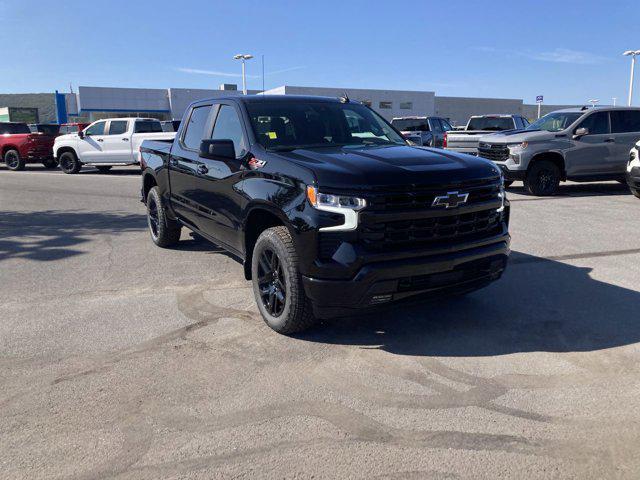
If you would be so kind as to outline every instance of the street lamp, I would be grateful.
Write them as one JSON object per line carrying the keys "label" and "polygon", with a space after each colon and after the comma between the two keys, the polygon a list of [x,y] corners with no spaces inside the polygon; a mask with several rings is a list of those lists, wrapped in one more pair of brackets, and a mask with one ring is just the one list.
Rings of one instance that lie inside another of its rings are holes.
{"label": "street lamp", "polygon": [[613,106],[615,107],[617,102],[617,97],[612,97],[613,102]]}
{"label": "street lamp", "polygon": [[588,101],[592,104],[592,107],[593,109],[600,100],[598,99],[592,99]]}
{"label": "street lamp", "polygon": [[624,56],[631,56],[632,58],[631,66],[630,81],[629,87],[628,106],[631,106],[632,102],[633,88],[634,77],[635,57],[640,54],[640,50],[628,50],[623,53]]}
{"label": "street lamp", "polygon": [[233,57],[233,58],[237,60],[241,60],[242,62],[242,73],[243,91],[243,95],[247,95],[246,81],[245,68],[245,61],[253,58],[253,55],[247,54],[238,54]]}

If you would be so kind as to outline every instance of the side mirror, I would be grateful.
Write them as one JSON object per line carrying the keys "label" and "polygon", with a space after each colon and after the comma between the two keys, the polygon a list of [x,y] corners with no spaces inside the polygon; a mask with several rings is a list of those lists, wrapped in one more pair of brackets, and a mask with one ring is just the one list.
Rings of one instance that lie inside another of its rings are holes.
{"label": "side mirror", "polygon": [[203,158],[218,160],[235,160],[236,156],[233,141],[225,139],[221,140],[201,140],[199,156]]}
{"label": "side mirror", "polygon": [[581,137],[589,134],[589,130],[586,128],[582,127],[575,130],[573,138],[575,139],[579,139]]}
{"label": "side mirror", "polygon": [[78,133],[79,138],[81,139],[85,138],[85,135],[83,130],[79,130]]}

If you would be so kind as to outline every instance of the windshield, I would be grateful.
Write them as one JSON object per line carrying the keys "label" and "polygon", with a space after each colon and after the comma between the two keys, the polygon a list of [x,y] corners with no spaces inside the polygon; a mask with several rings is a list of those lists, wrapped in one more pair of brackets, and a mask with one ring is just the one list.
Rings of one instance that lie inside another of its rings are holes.
{"label": "windshield", "polygon": [[287,102],[275,102],[266,100],[262,102],[251,102],[246,105],[253,129],[260,144],[271,150],[292,150],[298,148],[316,148],[342,146],[380,145],[406,145],[405,140],[378,115],[368,108],[360,104],[316,101]]}
{"label": "windshield", "polygon": [[525,130],[543,130],[553,132],[561,131],[567,128],[583,115],[583,113],[573,112],[557,112],[548,114],[542,117],[528,126]]}
{"label": "windshield", "polygon": [[429,131],[426,119],[393,119],[391,123],[395,128],[401,131]]}
{"label": "windshield", "polygon": [[32,133],[27,124],[22,123],[2,123],[0,126],[0,134],[27,134]]}
{"label": "windshield", "polygon": [[488,116],[486,117],[479,117],[471,118],[466,129],[469,130],[501,131],[514,129],[514,122],[512,118],[508,117],[492,117]]}

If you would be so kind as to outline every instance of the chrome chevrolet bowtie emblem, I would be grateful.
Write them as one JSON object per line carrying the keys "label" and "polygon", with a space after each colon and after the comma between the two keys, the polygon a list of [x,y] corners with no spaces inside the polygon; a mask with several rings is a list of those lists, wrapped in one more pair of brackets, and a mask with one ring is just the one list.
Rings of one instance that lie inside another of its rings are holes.
{"label": "chrome chevrolet bowtie emblem", "polygon": [[443,206],[446,208],[454,208],[466,203],[469,195],[468,193],[460,193],[457,191],[449,192],[445,195],[435,197],[432,206],[436,207],[439,206]]}

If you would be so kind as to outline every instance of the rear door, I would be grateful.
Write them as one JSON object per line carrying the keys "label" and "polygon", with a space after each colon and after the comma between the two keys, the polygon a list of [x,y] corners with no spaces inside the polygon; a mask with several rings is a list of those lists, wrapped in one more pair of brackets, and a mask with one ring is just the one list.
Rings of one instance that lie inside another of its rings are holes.
{"label": "rear door", "polygon": [[567,176],[597,176],[606,173],[610,167],[610,158],[614,150],[613,138],[610,132],[609,111],[597,111],[592,113],[582,120],[574,130],[574,134],[579,128],[587,128],[588,134],[573,140],[573,147],[565,152]]}
{"label": "rear door", "polygon": [[171,197],[172,205],[177,214],[187,223],[194,228],[207,233],[207,217],[202,206],[205,201],[206,191],[202,189],[202,184],[199,180],[199,176],[205,171],[206,166],[199,156],[199,149],[201,141],[208,137],[211,130],[212,104],[202,104],[192,108],[186,122],[179,135],[174,141],[171,157],[169,161]]}
{"label": "rear door", "polygon": [[614,151],[608,164],[608,170],[613,176],[622,175],[625,173],[630,150],[640,138],[640,110],[615,110],[610,112],[612,136],[614,140]]}
{"label": "rear door", "polygon": [[99,162],[103,153],[103,146],[107,121],[98,121],[91,125],[84,131],[85,137],[79,140],[78,145],[78,150],[80,161],[84,163],[95,163]]}
{"label": "rear door", "polygon": [[102,144],[103,152],[100,158],[100,163],[127,163],[131,162],[131,151],[129,135],[129,121],[125,120],[110,120],[107,126],[106,133],[103,137],[103,142]]}

